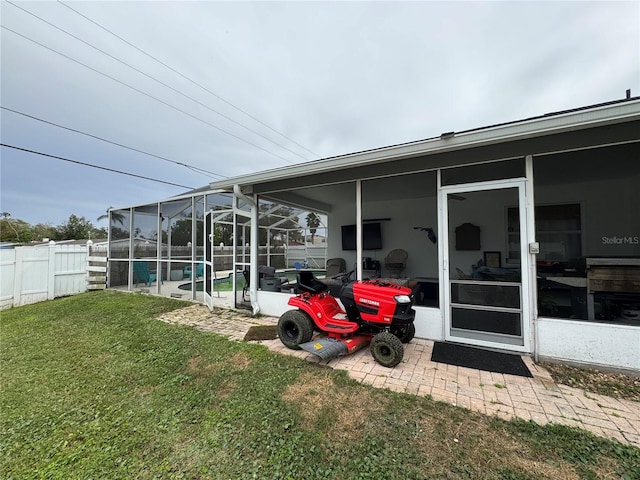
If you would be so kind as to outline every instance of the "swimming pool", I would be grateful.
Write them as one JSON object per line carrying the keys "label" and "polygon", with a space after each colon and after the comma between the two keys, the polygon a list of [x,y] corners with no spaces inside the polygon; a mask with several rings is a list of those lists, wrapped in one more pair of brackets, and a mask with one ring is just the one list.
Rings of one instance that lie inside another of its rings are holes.
{"label": "swimming pool", "polygon": [[[232,273],[227,277],[219,278],[214,280],[214,290],[219,291],[231,291],[232,287]],[[275,276],[280,278],[284,277],[290,282],[295,282],[297,278],[298,270],[285,270],[276,272]],[[242,290],[245,285],[245,279],[242,272],[236,272],[236,288]],[[192,282],[188,282],[178,286],[178,289],[190,291],[192,288]],[[204,291],[204,284],[203,280],[198,280],[196,283],[196,291]],[[311,270],[314,276],[324,276],[326,270]]]}

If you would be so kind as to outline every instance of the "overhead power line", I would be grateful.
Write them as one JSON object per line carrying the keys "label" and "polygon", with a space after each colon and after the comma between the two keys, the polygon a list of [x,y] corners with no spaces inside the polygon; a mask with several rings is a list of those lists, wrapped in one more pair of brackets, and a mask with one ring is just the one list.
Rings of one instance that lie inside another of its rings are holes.
{"label": "overhead power line", "polygon": [[210,107],[204,103],[186,94],[162,81],[127,63],[90,43],[67,31],[48,21],[11,1],[6,2],[63,33],[84,44],[108,57],[120,63],[176,93],[188,99],[214,113],[246,130],[305,160],[307,159],[298,153],[260,133],[248,127],[228,116]]}
{"label": "overhead power line", "polygon": [[17,111],[7,107],[0,106],[1,109],[44,123],[60,128],[83,135],[111,144],[139,153],[147,155],[181,166],[183,166],[197,173],[209,176],[214,176],[220,178],[229,178],[225,176],[183,163],[150,153],[109,140],[103,138],[95,135],[84,132],[48,121],[22,112]]}
{"label": "overhead power line", "polygon": [[39,46],[55,53],[103,76],[132,90],[150,98],[183,114],[196,120],[240,141],[263,151],[288,163],[294,163],[289,160],[254,143],[240,137],[181,109],[150,94],[145,92],[111,76],[62,53],[12,29],[1,24],[0,27]]}
{"label": "overhead power line", "polygon": [[322,157],[315,153],[293,139],[273,128],[259,119],[209,89],[183,74],[179,71],[167,64],[123,38],[97,22],[66,4],[60,0],[57,1],[59,3],[113,36],[160,64],[194,85],[200,88],[229,106],[245,115],[251,119],[284,138],[318,158]]}
{"label": "overhead power line", "polygon": [[195,187],[186,186],[153,178],[135,174],[105,167],[62,157],[48,154],[16,146],[0,143],[0,146],[30,153],[72,163],[103,170],[151,181],[179,187],[187,189],[192,189]]}

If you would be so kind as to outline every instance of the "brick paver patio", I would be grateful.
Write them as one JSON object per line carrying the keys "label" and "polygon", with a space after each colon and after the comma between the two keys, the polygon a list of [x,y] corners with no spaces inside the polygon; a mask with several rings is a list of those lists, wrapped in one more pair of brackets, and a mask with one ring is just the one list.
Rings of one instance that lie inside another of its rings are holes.
{"label": "brick paver patio", "polygon": [[[307,361],[327,365],[336,369],[346,370],[351,377],[359,381],[376,387],[423,396],[430,395],[433,399],[505,419],[516,417],[542,424],[552,422],[585,429],[597,435],[640,447],[640,404],[629,400],[620,400],[555,383],[548,372],[534,363],[530,357],[522,357],[534,377],[530,378],[495,373],[438,363],[430,361],[434,341],[415,339],[405,346],[404,360],[394,368],[383,367],[375,362],[367,348],[350,355],[326,361],[307,352],[287,349],[279,339],[258,342],[275,352],[296,356]],[[237,311],[217,309],[213,314],[203,305],[197,304],[163,315],[159,319],[166,322],[191,325],[200,330],[213,332],[241,341],[252,325],[275,325],[278,319],[270,317],[253,318]]]}

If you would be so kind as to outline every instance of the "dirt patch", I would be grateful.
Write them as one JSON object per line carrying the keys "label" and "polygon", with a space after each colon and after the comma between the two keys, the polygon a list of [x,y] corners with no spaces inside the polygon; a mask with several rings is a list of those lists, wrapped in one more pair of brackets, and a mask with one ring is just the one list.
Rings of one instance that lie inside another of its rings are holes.
{"label": "dirt patch", "polygon": [[133,392],[134,394],[141,397],[145,397],[151,394],[156,388],[156,386],[150,385],[145,385],[147,386],[143,386],[136,388]]}
{"label": "dirt patch", "polygon": [[[217,374],[224,365],[222,362],[210,363],[205,363],[201,356],[196,356],[190,358],[187,362],[186,372],[193,376],[197,382],[207,382],[213,375]],[[237,389],[237,385],[232,378],[218,379],[215,385],[215,393],[216,397],[223,399],[229,396]],[[240,369],[246,368],[252,361],[242,352],[238,352],[233,356],[228,359],[228,364]]]}
{"label": "dirt patch", "polygon": [[272,340],[278,338],[277,327],[276,325],[255,325],[250,327],[245,335],[244,340],[247,341],[255,341]]}
{"label": "dirt patch", "polygon": [[204,362],[201,356],[191,357],[187,362],[187,366],[186,369],[187,373],[203,378],[219,370],[221,364],[215,363],[204,363]]}
{"label": "dirt patch", "polygon": [[215,393],[216,397],[220,399],[225,399],[235,392],[238,387],[236,383],[232,379],[228,379],[220,383],[216,386]]}
{"label": "dirt patch", "polygon": [[186,372],[197,377],[207,377],[211,374],[218,372],[224,365],[230,366],[234,369],[239,369],[241,370],[246,368],[253,362],[245,352],[237,352],[223,363],[221,362],[205,363],[200,355],[189,358],[187,362]]}
{"label": "dirt patch", "polygon": [[244,369],[248,367],[253,361],[248,357],[246,353],[242,352],[238,352],[231,357],[230,358],[228,363],[236,369]]}
{"label": "dirt patch", "polygon": [[199,356],[195,356],[197,357],[191,357],[187,362],[187,371],[190,373],[194,373],[200,371],[202,362],[202,358]]}
{"label": "dirt patch", "polygon": [[577,368],[566,365],[557,364],[545,362],[540,364],[551,374],[554,382],[577,388],[590,392],[609,396],[620,399],[625,399],[640,402],[640,377],[636,377],[619,373],[613,373],[605,372],[594,369],[587,369]]}
{"label": "dirt patch", "polygon": [[314,374],[308,373],[303,374],[297,382],[286,389],[282,396],[283,400],[299,409],[306,428],[316,427],[325,430],[328,436],[339,437],[346,439],[353,439],[358,438],[370,418],[382,412],[381,406],[373,400],[369,392],[360,390],[356,393],[350,389],[338,388],[328,373],[320,372]]}
{"label": "dirt patch", "polygon": [[[462,455],[465,459],[466,468],[485,468],[490,471],[505,472],[505,478],[520,478],[516,475],[522,471],[535,478],[548,479],[576,479],[580,478],[571,465],[564,462],[547,463],[544,458],[540,458],[525,444],[499,430],[490,427],[487,420],[483,418],[472,421],[468,419],[458,422],[441,415],[436,417],[425,418],[420,425],[420,433],[417,437],[417,443],[427,458],[429,458],[435,469],[442,468],[439,474],[446,478],[457,478],[457,473],[449,470]],[[474,472],[465,472],[473,476],[482,476],[482,469]]]}

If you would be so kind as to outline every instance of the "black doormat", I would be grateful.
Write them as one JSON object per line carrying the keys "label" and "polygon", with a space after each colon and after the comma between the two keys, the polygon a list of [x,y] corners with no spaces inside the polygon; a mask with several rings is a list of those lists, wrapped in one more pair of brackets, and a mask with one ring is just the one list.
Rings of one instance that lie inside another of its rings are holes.
{"label": "black doormat", "polygon": [[471,347],[458,345],[450,343],[435,342],[431,358],[432,361],[442,363],[470,368],[480,370],[520,376],[533,378],[533,376],[519,355],[497,352]]}

